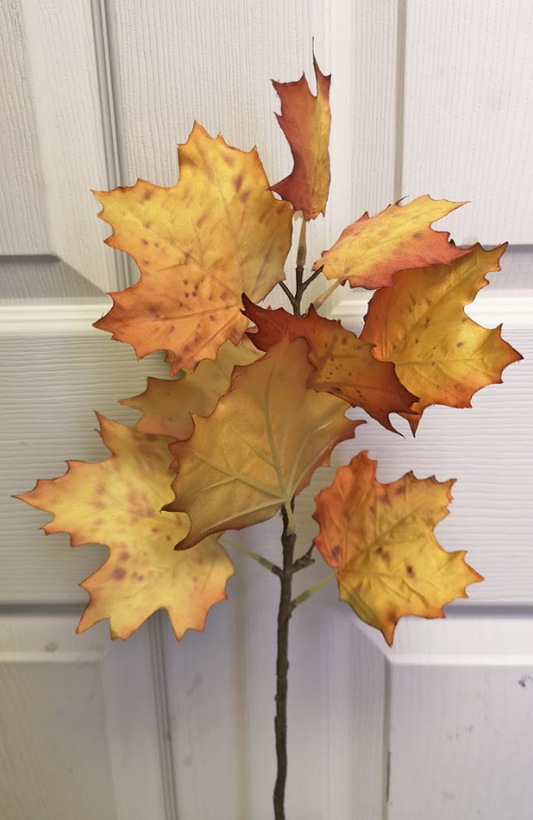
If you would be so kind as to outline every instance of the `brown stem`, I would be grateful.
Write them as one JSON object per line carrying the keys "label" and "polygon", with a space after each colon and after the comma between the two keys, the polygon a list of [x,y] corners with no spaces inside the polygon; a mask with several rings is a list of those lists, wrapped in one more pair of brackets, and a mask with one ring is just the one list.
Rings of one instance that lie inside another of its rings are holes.
{"label": "brown stem", "polygon": [[292,584],[294,552],[296,539],[296,533],[289,533],[289,525],[287,513],[282,511],[284,525],[281,540],[283,551],[283,564],[280,579],[280,599],[278,613],[277,643],[276,680],[276,705],[275,728],[277,764],[277,776],[275,784],[273,799],[275,820],[285,820],[285,791],[287,776],[287,713],[289,660],[288,655],[289,624],[292,610]]}
{"label": "brown stem", "polygon": [[306,255],[307,251],[306,246],[306,220],[302,218],[297,254],[296,279],[296,292],[294,296],[293,311],[296,316],[301,316],[301,302],[304,290],[303,283],[303,278],[305,267]]}

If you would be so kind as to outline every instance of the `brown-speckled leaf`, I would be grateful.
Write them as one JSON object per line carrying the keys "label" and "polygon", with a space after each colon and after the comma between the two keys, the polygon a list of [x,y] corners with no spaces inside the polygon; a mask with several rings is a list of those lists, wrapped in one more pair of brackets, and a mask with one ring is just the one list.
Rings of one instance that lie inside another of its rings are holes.
{"label": "brown-speckled leaf", "polygon": [[141,432],[169,436],[182,441],[192,434],[194,427],[191,415],[208,416],[213,410],[219,398],[229,387],[234,366],[250,364],[263,354],[253,349],[242,345],[235,346],[227,341],[219,350],[215,361],[207,360],[202,361],[193,373],[184,373],[180,378],[169,380],[148,377],[146,390],[138,396],[121,400],[121,403],[141,411],[142,415],[134,427]]}
{"label": "brown-speckled leaf", "polygon": [[381,631],[388,644],[392,644],[395,627],[401,616],[412,615],[427,618],[444,618],[443,606],[455,599],[467,597],[465,587],[484,579],[464,561],[465,551],[445,552],[434,536],[434,526],[447,515],[453,481],[438,482],[434,477],[418,480],[411,472],[390,484],[381,484],[376,479],[377,462],[370,460],[365,452],[354,457],[349,465],[339,468],[332,486],[320,492],[316,499],[317,507],[314,517],[320,525],[320,532],[314,542],[329,565],[338,568],[337,576],[340,599],[348,603],[362,620]]}
{"label": "brown-speckled leaf", "polygon": [[330,76],[323,75],[314,58],[314,68],[317,86],[316,96],[311,93],[305,74],[296,82],[284,83],[273,81],[273,85],[281,100],[281,115],[275,115],[289,143],[295,165],[290,175],[272,187],[282,198],[292,203],[297,210],[301,210],[306,220],[315,219],[320,213],[324,214],[328,197],[330,180],[329,142],[331,119],[329,100]]}
{"label": "brown-speckled leaf", "polygon": [[173,354],[171,374],[183,368],[192,371],[203,358],[214,359],[220,346],[227,340],[237,344],[245,332],[247,323],[240,310],[242,292],[257,302],[265,297],[278,282],[284,279],[283,265],[291,244],[293,208],[288,204],[280,201],[268,190],[268,182],[256,150],[245,152],[227,145],[221,137],[212,138],[196,123],[187,143],[179,146],[180,178],[174,187],[166,189],[140,179],[134,186],[94,194],[103,207],[99,216],[115,229],[106,243],[131,255],[140,267],[141,278],[137,285],[113,295],[114,307],[94,326],[111,332],[114,338],[132,344],[139,358],[157,350],[167,350]]}
{"label": "brown-speckled leaf", "polygon": [[169,437],[146,435],[99,416],[101,437],[113,455],[99,463],[68,462],[68,471],[56,480],[39,480],[35,488],[19,497],[36,508],[54,513],[54,519],[43,527],[46,533],[66,532],[71,535],[71,546],[93,543],[105,544],[109,549],[109,558],[99,569],[81,584],[91,596],[78,628],[80,632],[108,617],[112,637],[127,639],[156,609],[166,609],[178,640],[187,629],[203,630],[207,612],[216,603],[226,599],[226,583],[234,571],[231,560],[215,538],[208,538],[186,553],[176,552],[173,545],[188,532],[189,520],[185,514],[160,512],[161,506],[172,498],[170,484],[176,472],[170,470]]}
{"label": "brown-speckled leaf", "polygon": [[380,359],[395,363],[397,375],[404,386],[419,397],[407,419],[415,433],[423,411],[430,405],[437,404],[460,408],[470,407],[473,394],[486,385],[501,382],[502,369],[523,357],[501,338],[501,326],[494,329],[483,328],[466,315],[464,307],[473,301],[478,291],[488,284],[486,273],[500,270],[499,262],[506,245],[487,251],[478,244],[471,249],[471,253],[450,265],[401,272],[394,277],[394,288],[379,289],[372,297],[361,338],[376,344],[375,353]]}
{"label": "brown-speckled leaf", "polygon": [[257,325],[257,331],[252,336],[255,345],[262,350],[267,350],[286,336],[292,339],[304,337],[310,346],[309,360],[314,368],[309,377],[308,386],[316,390],[329,392],[340,397],[354,407],[361,407],[388,430],[394,430],[388,418],[390,413],[407,413],[417,398],[399,383],[393,364],[378,361],[373,354],[373,345],[361,340],[350,331],[343,328],[339,322],[320,317],[312,305],[306,317],[298,317],[281,310],[264,309],[245,299],[245,314]]}
{"label": "brown-speckled leaf", "polygon": [[447,264],[469,253],[468,249],[460,249],[448,241],[449,233],[431,229],[431,223],[445,216],[465,203],[456,203],[445,200],[434,200],[426,194],[402,206],[393,204],[371,218],[366,214],[345,229],[335,244],[314,263],[313,270],[321,268],[328,279],[336,279],[343,283],[348,281],[351,286],[372,289],[391,285],[393,275],[398,271],[438,264]]}
{"label": "brown-speckled leaf", "polygon": [[267,519],[284,506],[291,517],[290,500],[304,488],[317,468],[328,463],[331,450],[341,441],[352,437],[358,423],[344,417],[349,405],[340,398],[308,388],[307,383],[312,368],[307,358],[309,349],[304,339],[298,339],[291,343],[286,339],[253,364],[235,368],[231,390],[221,398],[212,414],[207,418],[194,418],[195,430],[189,440],[171,445],[179,472],[173,486],[177,499],[164,509],[186,512],[191,520],[191,529],[178,548],[187,549],[208,535],[230,529],[240,529]]}

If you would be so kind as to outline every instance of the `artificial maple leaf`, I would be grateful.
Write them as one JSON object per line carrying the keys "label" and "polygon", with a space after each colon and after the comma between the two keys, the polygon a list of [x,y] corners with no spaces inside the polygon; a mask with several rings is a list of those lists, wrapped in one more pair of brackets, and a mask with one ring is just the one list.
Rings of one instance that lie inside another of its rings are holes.
{"label": "artificial maple leaf", "polygon": [[188,140],[178,148],[180,176],[175,187],[163,188],[139,179],[134,186],[94,194],[104,207],[99,216],[113,227],[114,233],[105,242],[132,255],[140,268],[141,278],[137,284],[113,296],[114,306],[95,326],[113,333],[113,338],[132,344],[139,358],[157,350],[167,350],[173,354],[171,375],[183,368],[192,371],[201,359],[214,359],[220,346],[227,340],[237,344],[245,332],[247,323],[240,310],[242,292],[254,300],[262,300],[284,276],[283,265],[291,244],[293,208],[276,199],[268,189],[268,182],[256,150],[245,152],[227,145],[221,137],[212,138],[196,123]]}
{"label": "artificial maple leaf", "polygon": [[435,231],[430,227],[433,222],[445,216],[465,203],[455,203],[444,200],[434,200],[425,194],[402,206],[393,204],[371,218],[366,213],[358,220],[346,228],[332,247],[323,253],[320,259],[315,262],[313,270],[323,269],[324,275],[329,279],[336,279],[343,283],[348,281],[351,286],[372,289],[391,285],[394,272],[437,264],[447,264],[469,253],[469,249],[461,249],[450,243],[448,232]]}
{"label": "artificial maple leaf", "polygon": [[371,299],[361,338],[376,344],[375,352],[380,359],[394,362],[400,382],[419,397],[407,419],[415,433],[423,410],[434,403],[454,407],[470,407],[473,394],[486,385],[502,382],[501,375],[504,368],[523,357],[501,338],[501,325],[494,329],[484,329],[466,315],[463,307],[472,302],[478,291],[488,284],[486,273],[500,270],[499,261],[507,245],[486,252],[478,243],[471,249],[471,253],[448,266],[406,271],[397,274],[394,279],[394,287],[378,290]]}
{"label": "artificial maple leaf", "polygon": [[337,397],[309,389],[307,383],[312,368],[308,360],[308,345],[302,338],[290,343],[286,338],[262,358],[247,367],[235,367],[231,389],[219,401],[213,413],[207,418],[195,418],[194,434],[187,440],[170,445],[180,472],[173,484],[177,499],[164,509],[186,512],[191,520],[191,530],[178,549],[187,549],[209,534],[231,529],[240,529],[267,519],[283,506],[290,512],[291,499],[304,488],[317,468],[328,463],[331,450],[341,441],[351,437],[359,423],[346,418],[347,403]]}
{"label": "artificial maple leaf", "polygon": [[169,437],[145,435],[98,415],[101,435],[112,456],[99,463],[69,461],[67,473],[57,479],[38,481],[35,489],[18,497],[35,507],[55,514],[53,520],[43,527],[46,533],[70,532],[72,546],[98,542],[109,547],[109,557],[103,565],[80,585],[90,593],[90,601],[77,628],[79,633],[105,618],[109,618],[112,637],[126,639],[155,611],[162,608],[167,610],[177,638],[181,639],[187,629],[203,630],[207,612],[215,603],[226,599],[226,582],[234,573],[233,565],[225,551],[213,538],[206,539],[186,553],[178,553],[173,548],[176,541],[184,537],[190,527],[187,515],[159,511],[172,495],[170,485],[175,472],[170,470]]}
{"label": "artificial maple leaf", "polygon": [[226,392],[229,386],[234,365],[246,365],[256,360],[260,354],[257,350],[240,345],[236,346],[227,341],[219,350],[215,361],[203,360],[192,374],[186,372],[180,379],[168,380],[148,377],[146,390],[140,395],[127,399],[122,399],[121,403],[141,411],[142,415],[135,425],[137,431],[168,436],[180,440],[186,439],[192,434],[194,427],[191,415],[209,416],[221,395]]}
{"label": "artificial maple leaf", "polygon": [[317,86],[317,96],[313,95],[304,74],[298,81],[285,83],[273,81],[273,85],[281,100],[281,115],[276,114],[277,119],[289,143],[294,162],[294,166],[290,175],[272,187],[283,199],[291,202],[296,210],[301,210],[306,220],[315,219],[320,213],[324,214],[329,193],[330,177],[329,141],[331,120],[329,97],[331,77],[322,75],[315,58],[313,62]]}
{"label": "artificial maple leaf", "polygon": [[[262,350],[267,350],[287,335],[291,340],[300,337],[306,338],[310,348],[309,361],[314,366],[308,381],[308,387],[337,395],[354,407],[361,407],[388,430],[394,430],[388,418],[390,413],[407,413],[417,397],[400,384],[392,364],[378,361],[372,353],[373,345],[361,340],[350,331],[344,329],[338,321],[334,321],[320,317],[312,305],[306,317],[293,316],[282,309],[273,310],[262,308],[245,299],[245,314],[257,325],[257,332],[253,334],[254,345]],[[384,369],[383,364],[391,365]]]}
{"label": "artificial maple leaf", "polygon": [[419,480],[411,472],[394,482],[383,485],[376,480],[376,463],[363,452],[353,458],[349,465],[339,468],[332,486],[322,490],[316,498],[317,509],[314,517],[320,525],[320,533],[313,541],[329,565],[338,568],[337,576],[340,599],[347,602],[361,619],[382,632],[388,644],[392,645],[395,628],[400,616],[411,615],[427,618],[444,617],[443,606],[455,599],[467,597],[465,587],[484,579],[464,561],[465,551],[445,552],[434,537],[434,526],[447,515],[454,480],[439,482],[433,477]]}

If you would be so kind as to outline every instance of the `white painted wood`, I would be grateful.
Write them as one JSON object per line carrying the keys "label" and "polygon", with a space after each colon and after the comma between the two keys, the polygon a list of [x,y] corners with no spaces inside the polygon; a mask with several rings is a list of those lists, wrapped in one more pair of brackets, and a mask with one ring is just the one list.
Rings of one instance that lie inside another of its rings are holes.
{"label": "white painted wood", "polygon": [[135,395],[145,390],[147,374],[167,376],[168,368],[157,354],[139,364],[130,346],[110,341],[110,336],[90,326],[106,309],[103,303],[89,306],[8,307],[0,315],[0,419],[0,515],[3,523],[0,556],[0,602],[36,603],[86,601],[88,595],[77,585],[101,564],[107,551],[101,546],[70,548],[68,536],[62,534],[47,539],[39,529],[51,516],[29,507],[10,496],[32,488],[37,478],[52,478],[65,473],[65,459],[98,460],[109,455],[96,432],[95,409],[119,421],[132,422],[139,414],[117,403],[119,398]]}
{"label": "white painted wood", "polygon": [[473,202],[443,221],[461,245],[478,241],[491,245],[507,240],[514,244],[531,244],[533,237],[531,214],[533,207],[533,162],[530,148],[533,137],[533,54],[531,48],[531,35],[533,31],[533,6],[526,0],[507,3],[502,0],[448,0],[444,3],[410,0],[405,3],[406,23],[403,104],[403,148],[400,195],[413,197],[429,191],[434,197]]}
{"label": "white painted wood", "polygon": [[[109,230],[97,219],[89,188],[133,183],[138,176],[171,185],[177,178],[176,143],[185,141],[194,119],[246,150],[256,143],[272,183],[291,170],[290,152],[272,114],[279,106],[267,79],[293,80],[311,69],[311,36],[321,67],[333,73],[332,196],[326,218],[310,226],[309,257],[314,258],[363,210],[375,212],[405,193],[473,199],[474,205],[448,220],[457,241],[513,241],[507,268],[467,311],[488,327],[504,320],[504,335],[528,357],[504,373],[504,383],[480,392],[471,411],[431,409],[414,440],[392,435],[371,422],[335,454],[332,469],[321,469],[296,505],[302,552],[316,531],[313,497],[332,480],[335,467],[366,447],[380,462],[378,478],[391,481],[412,468],[418,476],[458,477],[451,514],[437,531],[447,549],[468,548],[471,562],[488,578],[446,622],[401,621],[392,653],[377,633],[356,621],[330,584],[294,615],[291,638],[289,819],[294,820],[475,820],[526,820],[530,814],[533,561],[530,489],[532,483],[531,272],[530,184],[531,11],[526,1],[504,6],[502,1],[434,4],[411,0],[322,0],[272,3],[115,0],[13,0],[0,13],[8,126],[3,169],[10,183],[2,188],[4,258],[0,260],[0,299],[26,301],[0,310],[0,509],[3,537],[0,561],[0,817],[34,820],[92,817],[169,820],[270,820],[274,761],[273,735],[276,578],[238,554],[228,600],[213,608],[204,634],[190,633],[177,645],[164,616],[154,619],[125,644],[108,645],[106,625],[75,637],[75,608],[87,595],[76,585],[102,562],[106,551],[98,545],[69,550],[67,535],[46,539],[36,528],[48,518],[9,497],[63,471],[65,458],[98,459],[107,454],[94,431],[93,408],[124,422],[137,415],[116,400],[143,391],[145,376],[167,373],[159,355],[138,363],[132,350],[89,327],[107,308],[103,301],[72,307],[72,298],[96,299],[97,289],[125,283],[128,266],[100,242]],[[280,522],[277,518],[246,533],[248,546],[278,557]],[[360,324],[366,301],[341,290],[332,311],[348,325]],[[298,591],[320,579],[327,569],[320,563],[297,579]],[[36,307],[31,300],[54,297],[55,303]]]}
{"label": "white painted wood", "polygon": [[435,625],[409,620],[390,656],[390,723],[389,727],[390,775],[387,819],[392,820],[453,820],[459,816],[468,820],[481,817],[487,820],[525,820],[530,816],[533,788],[530,773],[533,760],[531,737],[533,730],[533,622],[531,610],[493,609],[476,614],[476,609],[451,608],[449,622]]}
{"label": "white painted wood", "polygon": [[[63,472],[65,458],[99,459],[106,454],[94,432],[93,407],[121,420],[133,420],[136,414],[117,404],[116,398],[141,392],[146,372],[165,374],[165,367],[157,356],[139,363],[128,346],[115,343],[90,325],[105,309],[104,302],[86,306],[8,307],[0,314],[2,362],[4,457],[2,512],[6,535],[1,554],[2,602],[45,602],[86,600],[77,584],[103,560],[105,550],[99,547],[69,549],[66,535],[45,539],[36,527],[48,517],[8,497],[33,485],[36,476],[52,477]],[[165,630],[171,736],[178,809],[184,817],[208,815],[217,806],[228,806],[228,817],[268,817],[274,762],[272,741],[274,633],[277,581],[261,568],[238,557],[238,576],[229,583],[230,601],[217,606],[209,616],[205,635],[188,634],[181,645]],[[488,579],[471,590],[474,602],[532,602],[533,557],[529,548],[531,467],[530,440],[523,433],[530,417],[531,381],[530,358],[506,371],[505,383],[479,393],[472,411],[429,410],[416,440],[394,436],[371,423],[358,432],[356,442],[339,447],[333,466],[347,461],[356,450],[367,447],[380,463],[379,478],[390,481],[413,467],[417,475],[458,476],[451,516],[439,525],[439,537],[448,549],[468,547],[470,560]],[[385,715],[383,648],[358,631],[351,635],[354,620],[345,606],[334,606],[335,590],[331,585],[294,617],[292,637],[290,807],[297,818],[349,818],[350,804],[363,805],[370,820],[378,820],[385,780],[383,736]],[[468,312],[488,325],[504,318],[505,335],[527,355],[530,349],[531,295],[485,290]],[[303,551],[317,528],[310,519],[317,491],[331,481],[333,470],[321,469],[298,503],[296,511]],[[248,544],[272,556],[279,555],[279,520],[274,520],[247,533]],[[343,305],[343,320],[365,313],[364,300]],[[320,565],[297,580],[306,586],[321,578],[325,568]],[[131,657],[127,675],[144,662]],[[106,658],[122,648],[113,646]],[[319,775],[308,776],[319,765]]]}
{"label": "white painted wood", "polygon": [[[90,192],[91,188],[107,188],[113,181],[106,149],[97,59],[97,41],[105,35],[94,25],[90,2],[57,0],[43,4],[35,0],[16,0],[2,4],[3,24],[0,30],[2,41],[3,84],[2,127],[4,172],[0,196],[0,208],[5,216],[0,233],[0,253],[16,258],[36,256],[37,265],[42,264],[41,255],[63,262],[62,293],[66,296],[84,295],[83,279],[103,290],[113,288],[120,280],[120,264],[115,253],[101,244],[107,230],[96,218],[98,208]],[[0,263],[0,294],[9,297],[25,295],[12,278],[4,285]],[[54,288],[46,294],[54,295]]]}
{"label": "white painted wood", "polygon": [[[204,634],[188,633],[179,646],[167,629],[167,660],[179,817],[270,820],[275,766],[274,748],[275,628],[279,583],[274,576],[241,556],[233,556],[238,573],[228,586],[229,601],[217,606],[209,616]],[[334,599],[332,587],[295,613],[291,624],[291,650],[289,736],[290,773],[287,800],[287,816],[307,820],[336,820],[351,817],[355,805],[367,819],[380,817],[384,789],[383,730],[385,694],[383,654],[362,633],[353,629],[353,621],[346,609],[322,604]],[[279,560],[279,519],[251,530],[247,544]],[[312,572],[304,583],[312,583]]]}
{"label": "white painted wood", "polygon": [[3,608],[0,618],[0,817],[12,820],[65,820],[104,817],[108,820],[141,820],[165,817],[159,762],[159,743],[147,632],[136,636],[126,644],[111,647],[105,626],[100,626],[79,637],[74,632],[78,615],[67,609],[7,613]]}
{"label": "white painted wood", "polygon": [[20,4],[3,2],[0,6],[0,28],[2,39],[2,48],[0,52],[0,69],[2,80],[0,87],[0,132],[2,136],[0,205],[3,217],[0,223],[0,254],[28,254],[47,253],[49,246],[44,216],[43,191],[38,183],[40,162],[38,151],[36,121],[29,90],[25,59],[25,33]]}

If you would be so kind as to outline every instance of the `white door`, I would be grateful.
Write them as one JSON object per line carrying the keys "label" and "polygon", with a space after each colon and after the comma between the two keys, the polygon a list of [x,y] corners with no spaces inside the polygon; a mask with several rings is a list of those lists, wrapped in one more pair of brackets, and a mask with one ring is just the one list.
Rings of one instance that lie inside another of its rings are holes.
{"label": "white door", "polygon": [[[44,537],[38,528],[49,518],[10,497],[33,486],[36,478],[60,475],[66,459],[96,460],[106,453],[94,431],[93,409],[128,423],[136,416],[116,400],[143,391],[145,376],[166,372],[158,356],[138,363],[131,349],[90,328],[109,303],[103,293],[123,287],[136,276],[122,257],[101,243],[107,232],[88,190],[132,184],[138,176],[165,185],[176,181],[176,143],[185,141],[194,119],[242,149],[256,144],[273,183],[290,169],[290,154],[271,112],[277,103],[268,79],[294,80],[311,66],[311,37],[321,66],[333,74],[332,191],[327,217],[315,226],[311,254],[317,256],[350,220],[398,199],[423,194],[473,202],[446,221],[457,243],[510,241],[503,269],[468,312],[487,327],[504,321],[504,335],[526,358],[504,372],[504,382],[476,395],[473,410],[429,410],[414,442],[368,424],[357,434],[357,446],[379,460],[378,478],[391,481],[412,468],[419,477],[457,478],[451,514],[437,529],[445,549],[468,549],[470,561],[487,579],[471,589],[471,600],[449,606],[447,621],[401,621],[393,649],[354,618],[328,585],[293,616],[291,638],[289,820],[530,820],[533,801],[533,452],[532,419],[533,233],[533,8],[530,2],[405,0],[178,0],[4,0],[0,5],[1,126],[0,247],[1,510],[0,583],[0,820],[270,820],[274,766],[273,733],[276,579],[254,563],[234,556],[238,574],[229,583],[229,601],[213,608],[204,634],[190,633],[177,645],[164,617],[151,618],[128,642],[110,643],[105,623],[78,637],[73,632],[87,595],[77,584],[101,564],[106,550],[98,546],[69,549],[67,536]],[[298,505],[302,550],[314,533],[310,520],[315,492],[331,480],[333,469],[320,471]],[[366,310],[358,292],[337,299],[330,312],[355,328]],[[250,546],[277,555],[280,523],[274,520],[247,533]],[[333,465],[345,463],[354,452],[354,443],[339,446]],[[324,572],[315,566],[301,583],[313,584]]]}

